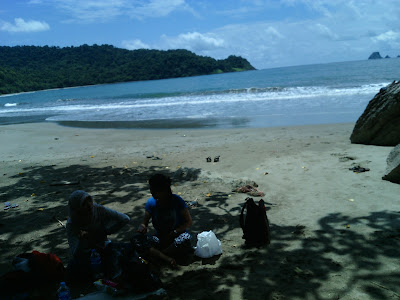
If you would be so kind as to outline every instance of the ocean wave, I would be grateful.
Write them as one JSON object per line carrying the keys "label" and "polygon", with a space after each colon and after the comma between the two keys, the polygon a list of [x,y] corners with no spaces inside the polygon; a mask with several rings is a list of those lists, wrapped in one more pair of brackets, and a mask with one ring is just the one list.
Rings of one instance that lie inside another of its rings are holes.
{"label": "ocean wave", "polygon": [[[155,109],[165,107],[180,107],[185,108],[193,106],[199,107],[213,105],[226,105],[238,103],[242,105],[258,102],[303,100],[308,101],[309,105],[314,105],[318,106],[320,101],[329,101],[340,102],[345,97],[356,95],[360,96],[367,95],[373,95],[379,91],[379,89],[387,85],[385,82],[378,84],[372,84],[355,87],[338,88],[310,86],[311,87],[271,87],[263,88],[231,89],[223,92],[213,93],[208,92],[188,94],[176,96],[170,96],[161,98],[121,99],[102,99],[98,101],[89,98],[90,104],[81,103],[77,104],[73,104],[75,99],[71,98],[62,100],[65,105],[54,105],[43,107],[20,108],[14,103],[6,103],[7,109],[0,110],[0,114],[12,113],[51,112],[93,111],[107,111],[111,110],[130,111],[150,108]],[[55,102],[60,102],[60,98]]]}
{"label": "ocean wave", "polygon": [[261,88],[253,87],[242,89],[232,89],[224,91],[216,92],[207,92],[210,94],[259,94],[265,95],[264,94],[278,95],[292,97],[297,95],[308,96],[312,97],[315,96],[320,96],[321,94],[328,95],[340,95],[363,94],[367,94],[372,93],[377,91],[388,84],[387,82],[383,83],[380,83],[349,87],[343,87],[315,86],[282,87],[277,86],[275,87],[267,87]]}
{"label": "ocean wave", "polygon": [[66,99],[57,99],[56,102],[69,102],[78,101],[78,99],[74,98],[68,98]]}
{"label": "ocean wave", "polygon": [[167,97],[156,98],[124,99],[117,98],[89,99],[78,99],[79,103],[75,102],[76,98],[57,99],[53,103],[45,106],[27,106],[8,102],[0,111],[0,115],[4,116],[8,114],[28,115],[39,114],[75,114],[79,111],[82,115],[86,113],[101,115],[114,114],[118,115],[133,114],[137,117],[157,114],[161,112],[165,115],[167,113],[192,115],[195,111],[201,115],[210,111],[246,110],[252,109],[254,105],[261,107],[270,106],[269,102],[275,102],[279,107],[286,108],[296,106],[297,100],[309,107],[316,107],[329,103],[339,106],[347,105],[350,97],[355,96],[352,102],[371,97],[383,87],[388,83],[379,83],[358,86],[346,87],[309,86],[289,87],[268,87],[260,88],[254,87],[243,89],[230,89],[223,91],[211,91],[181,94],[173,96],[169,93]]}
{"label": "ocean wave", "polygon": [[165,98],[181,96],[185,94],[186,93],[180,92],[168,92],[170,93],[164,92],[160,92],[156,93],[144,93],[128,94],[116,96],[111,98],[112,99],[119,99],[123,100],[128,99],[152,99]]}
{"label": "ocean wave", "polygon": [[118,96],[113,97],[114,100],[118,99],[122,100],[131,99],[147,100],[168,98],[183,97],[192,96],[190,97],[201,96],[217,95],[232,94],[247,94],[256,93],[275,92],[279,92],[287,89],[283,87],[266,87],[262,88],[254,87],[250,87],[248,88],[233,89],[223,90],[212,90],[189,92],[181,92],[157,93],[135,94],[129,94]]}
{"label": "ocean wave", "polygon": [[331,87],[318,87],[314,86],[308,87],[276,87],[258,88],[236,89],[231,89],[218,92],[218,91],[187,94],[176,97],[169,97],[158,99],[137,99],[133,102],[122,101],[117,104],[122,108],[133,107],[145,107],[189,105],[206,104],[231,103],[244,101],[251,102],[285,100],[323,98],[332,98],[356,95],[372,95],[378,92],[383,87],[388,83],[381,83],[379,84],[372,84],[354,87],[339,88]]}
{"label": "ocean wave", "polygon": [[198,100],[203,101],[200,99],[207,100],[214,99],[214,101],[232,101],[251,100],[255,101],[260,100],[278,100],[309,97],[334,96],[343,96],[360,94],[370,94],[378,92],[380,88],[385,87],[388,83],[384,83],[370,84],[366,85],[346,87],[312,86],[284,87],[277,86],[267,87],[252,87],[235,89],[219,90],[213,90],[193,92],[183,93],[151,93],[143,95],[138,94],[132,95],[125,95],[121,97],[114,97],[113,100],[123,103],[134,100],[137,106],[146,105],[173,105],[177,101],[182,103],[182,99],[190,101],[194,104]]}

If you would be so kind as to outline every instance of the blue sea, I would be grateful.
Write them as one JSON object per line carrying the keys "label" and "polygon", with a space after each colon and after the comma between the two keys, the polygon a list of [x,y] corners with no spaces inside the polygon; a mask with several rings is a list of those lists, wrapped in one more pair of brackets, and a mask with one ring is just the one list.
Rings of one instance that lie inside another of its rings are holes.
{"label": "blue sea", "polygon": [[0,125],[33,122],[57,122],[63,125],[89,127],[153,128],[245,128],[302,125],[356,122],[371,99],[384,87],[395,80],[400,80],[400,58],[357,61],[287,67],[184,78],[111,84],[61,89],[6,95],[0,97]]}

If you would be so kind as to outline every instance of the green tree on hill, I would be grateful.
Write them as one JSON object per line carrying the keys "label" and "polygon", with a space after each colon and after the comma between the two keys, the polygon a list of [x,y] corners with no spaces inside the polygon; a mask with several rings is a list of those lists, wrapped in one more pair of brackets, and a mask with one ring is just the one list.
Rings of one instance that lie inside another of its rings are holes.
{"label": "green tree on hill", "polygon": [[251,70],[256,70],[247,60],[241,57],[231,55],[227,59],[217,60],[210,57],[200,56],[189,51],[180,49],[163,51],[159,50],[147,50],[143,49],[130,51],[125,49],[116,48],[110,45],[96,45],[90,46],[85,44],[78,47],[56,47],[20,46],[12,47],[0,46],[0,94],[14,93],[45,89],[109,83],[172,78]]}

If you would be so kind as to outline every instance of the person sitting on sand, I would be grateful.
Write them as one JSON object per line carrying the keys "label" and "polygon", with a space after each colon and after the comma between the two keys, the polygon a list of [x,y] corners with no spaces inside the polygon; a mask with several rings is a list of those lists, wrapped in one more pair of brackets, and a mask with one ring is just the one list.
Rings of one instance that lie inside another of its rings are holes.
{"label": "person sitting on sand", "polygon": [[66,226],[68,241],[72,258],[67,268],[67,278],[74,279],[87,279],[91,277],[89,260],[91,249],[97,249],[100,253],[110,241],[107,237],[107,235],[115,233],[130,221],[129,216],[96,203],[94,203],[92,198],[87,192],[80,190],[76,190],[70,195],[68,203],[69,215]]}
{"label": "person sitting on sand", "polygon": [[155,174],[149,180],[150,191],[153,196],[147,200],[145,207],[145,214],[142,223],[136,231],[145,235],[148,231],[148,225],[151,218],[152,222],[157,234],[152,238],[153,244],[153,248],[160,250],[164,255],[162,259],[168,261],[173,265],[175,264],[175,259],[182,259],[187,258],[189,254],[193,254],[193,249],[191,245],[191,235],[186,231],[192,224],[192,219],[185,201],[179,196],[172,193],[171,186],[171,182],[170,178],[162,174]]}

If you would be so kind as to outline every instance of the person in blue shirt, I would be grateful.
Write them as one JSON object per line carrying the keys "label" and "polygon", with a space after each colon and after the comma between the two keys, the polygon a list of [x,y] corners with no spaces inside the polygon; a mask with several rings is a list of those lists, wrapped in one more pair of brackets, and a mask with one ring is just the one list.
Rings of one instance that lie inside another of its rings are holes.
{"label": "person in blue shirt", "polygon": [[148,231],[148,226],[151,218],[156,234],[153,238],[155,244],[154,248],[162,252],[167,258],[164,260],[169,260],[172,265],[176,264],[174,260],[194,251],[191,245],[191,236],[187,230],[192,224],[192,218],[185,202],[180,196],[172,193],[171,186],[171,182],[170,178],[162,174],[154,174],[149,180],[150,191],[153,196],[147,200],[143,221],[137,230],[139,233],[146,234]]}

